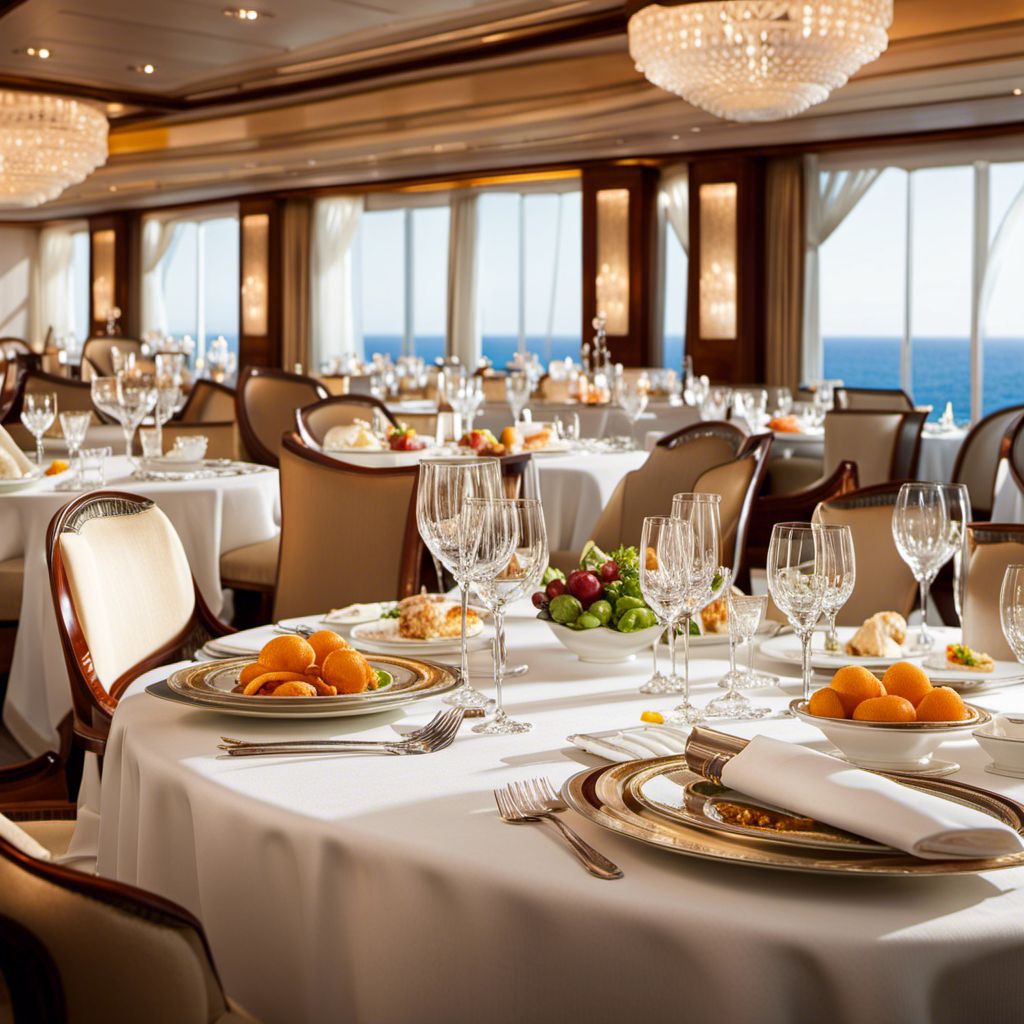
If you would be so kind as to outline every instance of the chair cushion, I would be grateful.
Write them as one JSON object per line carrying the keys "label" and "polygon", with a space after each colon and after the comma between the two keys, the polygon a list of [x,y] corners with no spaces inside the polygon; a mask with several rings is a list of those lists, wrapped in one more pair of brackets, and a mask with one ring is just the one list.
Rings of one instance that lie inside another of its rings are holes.
{"label": "chair cushion", "polygon": [[0,562],[0,621],[17,621],[20,616],[24,571],[24,558],[15,558]]}
{"label": "chair cushion", "polygon": [[33,840],[47,852],[49,858],[58,858],[64,856],[68,851],[75,828],[76,822],[72,819],[67,820],[44,820],[19,822],[21,829]]}
{"label": "chair cushion", "polygon": [[225,586],[241,585],[249,584],[255,587],[274,589],[276,581],[280,534],[271,539],[237,548],[223,554],[220,561],[220,570],[222,581]]}

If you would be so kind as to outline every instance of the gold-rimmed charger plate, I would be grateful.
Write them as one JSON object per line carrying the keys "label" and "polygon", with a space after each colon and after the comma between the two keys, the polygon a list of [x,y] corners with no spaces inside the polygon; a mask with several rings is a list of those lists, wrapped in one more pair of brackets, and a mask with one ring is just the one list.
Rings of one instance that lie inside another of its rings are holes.
{"label": "gold-rimmed charger plate", "polygon": [[212,662],[201,662],[177,670],[166,679],[166,691],[157,686],[156,695],[212,710],[255,717],[294,718],[333,717],[365,714],[388,710],[445,693],[454,688],[456,681],[452,672],[444,665],[392,655],[369,655],[368,660],[374,669],[386,671],[393,678],[390,685],[377,691],[333,696],[299,697],[249,696],[231,692],[243,667],[253,662],[252,656]]}
{"label": "gold-rimmed charger plate", "polygon": [[[902,853],[892,854],[825,850],[773,840],[732,836],[669,820],[638,803],[626,789],[632,777],[652,771],[672,774],[676,781],[684,786],[701,778],[688,770],[684,756],[674,756],[619,763],[577,773],[565,783],[562,793],[571,808],[603,828],[664,850],[696,858],[769,869],[825,874],[841,874],[880,877],[926,877],[972,873],[1024,866],[1024,852],[1005,857],[973,860],[924,860]],[[1024,835],[1024,807],[1004,797],[947,779],[902,779],[894,780],[916,789],[943,796],[987,813]]]}

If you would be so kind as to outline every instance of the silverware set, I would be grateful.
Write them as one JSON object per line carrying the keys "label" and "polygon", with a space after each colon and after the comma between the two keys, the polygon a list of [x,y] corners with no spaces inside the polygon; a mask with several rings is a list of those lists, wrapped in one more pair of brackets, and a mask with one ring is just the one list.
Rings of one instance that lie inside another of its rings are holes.
{"label": "silverware set", "polygon": [[541,777],[521,783],[511,783],[507,786],[494,790],[494,795],[502,821],[512,824],[523,824],[545,821],[555,825],[588,872],[601,879],[615,879],[623,877],[623,872],[611,861],[592,847],[556,816],[567,808],[547,778]]}
{"label": "silverware set", "polygon": [[437,714],[427,725],[396,741],[343,740],[338,739],[253,742],[222,736],[223,743],[217,747],[233,757],[328,754],[339,753],[379,753],[400,755],[433,753],[451,745],[465,716],[476,717],[471,709],[451,708]]}

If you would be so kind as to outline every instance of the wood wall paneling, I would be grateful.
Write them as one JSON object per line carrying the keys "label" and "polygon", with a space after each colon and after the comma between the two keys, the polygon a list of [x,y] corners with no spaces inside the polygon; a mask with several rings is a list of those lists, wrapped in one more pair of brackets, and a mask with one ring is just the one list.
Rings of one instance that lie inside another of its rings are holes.
{"label": "wood wall paneling", "polygon": [[[288,285],[282,280],[281,239],[281,225],[282,201],[274,199],[249,200],[244,199],[239,203],[240,259],[239,308],[239,367],[250,365],[277,368],[281,367],[282,349],[282,288]],[[247,314],[245,307],[246,297],[244,290],[248,276],[265,276],[266,311],[266,332],[262,333],[246,329],[247,321],[251,327],[253,318]],[[251,238],[247,255],[245,228],[247,217],[261,218],[265,216],[267,220],[266,240],[267,251],[263,260],[253,251]]]}
{"label": "wood wall paneling", "polygon": [[[106,310],[97,308],[97,299],[107,295],[112,297],[113,304],[120,308],[121,316],[118,323],[121,334],[130,337],[138,337],[138,311],[132,299],[132,265],[137,264],[141,254],[137,249],[131,214],[117,213],[89,218],[90,246],[90,334],[106,334]],[[97,280],[101,277],[105,278],[102,283]]]}

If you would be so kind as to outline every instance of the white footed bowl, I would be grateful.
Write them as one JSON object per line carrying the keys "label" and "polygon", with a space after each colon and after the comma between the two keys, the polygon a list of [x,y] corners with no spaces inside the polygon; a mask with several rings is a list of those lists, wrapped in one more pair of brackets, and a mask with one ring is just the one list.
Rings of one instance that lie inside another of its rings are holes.
{"label": "white footed bowl", "polygon": [[972,731],[991,721],[991,714],[969,704],[964,705],[970,717],[962,722],[938,722],[880,723],[847,719],[833,719],[812,715],[807,710],[807,702],[801,699],[790,701],[790,708],[796,717],[820,730],[841,752],[849,761],[866,768],[895,771],[918,770],[927,765],[936,749],[951,737]]}
{"label": "white footed bowl", "polygon": [[623,633],[604,626],[597,627],[587,630],[574,630],[551,620],[544,620],[561,643],[581,661],[599,664],[618,664],[630,661],[645,648],[651,648],[664,629],[661,624],[631,633]]}
{"label": "white footed bowl", "polygon": [[992,759],[994,767],[1011,774],[1024,776],[1024,736],[1018,727],[1009,726],[1001,720],[1001,716],[982,725],[973,731],[975,739]]}

